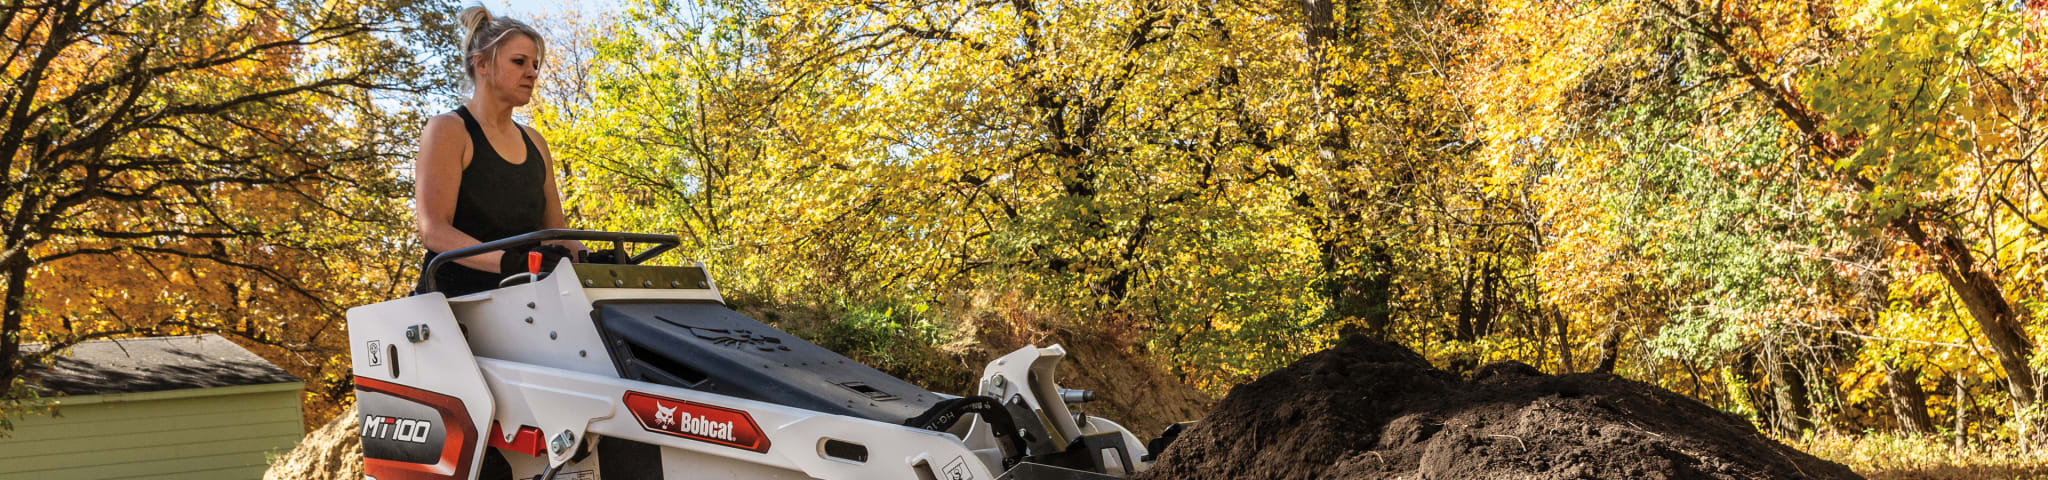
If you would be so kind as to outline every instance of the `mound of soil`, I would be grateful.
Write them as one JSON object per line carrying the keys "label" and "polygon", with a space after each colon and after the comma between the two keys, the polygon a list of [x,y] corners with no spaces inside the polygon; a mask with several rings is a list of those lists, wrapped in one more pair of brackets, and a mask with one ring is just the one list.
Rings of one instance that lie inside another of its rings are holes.
{"label": "mound of soil", "polygon": [[1607,374],[1544,375],[1531,366],[1513,362],[1487,365],[1466,380],[1434,368],[1418,354],[1399,345],[1357,337],[1233,390],[1197,425],[1183,434],[1140,479],[1321,479],[1344,478],[1465,479],[1513,478],[1518,479],[1861,479],[1847,467],[1810,456],[1766,437],[1744,420],[1668,390]]}
{"label": "mound of soil", "polygon": [[357,434],[360,429],[358,410],[351,405],[322,427],[310,433],[299,442],[292,452],[273,460],[263,479],[268,480],[360,480],[364,478],[361,442]]}

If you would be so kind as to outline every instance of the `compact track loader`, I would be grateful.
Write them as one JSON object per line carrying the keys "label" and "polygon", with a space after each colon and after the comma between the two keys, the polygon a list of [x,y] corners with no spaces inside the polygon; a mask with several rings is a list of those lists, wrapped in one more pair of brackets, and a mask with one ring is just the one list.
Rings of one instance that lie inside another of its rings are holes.
{"label": "compact track loader", "polygon": [[1170,436],[1145,444],[1115,421],[1079,414],[1068,405],[1089,400],[1092,393],[1059,388],[1053,374],[1065,351],[1059,346],[1026,346],[987,364],[976,391],[957,396],[931,392],[727,309],[716,284],[701,265],[657,266],[640,264],[677,246],[674,236],[550,229],[451,251],[430,260],[426,275],[458,258],[553,240],[580,240],[594,248],[609,242],[617,264],[561,262],[550,273],[530,272],[509,277],[498,289],[452,298],[433,292],[350,309],[348,318],[366,476],[379,480],[432,479],[671,479],[1026,480],[1123,478],[1145,469]]}

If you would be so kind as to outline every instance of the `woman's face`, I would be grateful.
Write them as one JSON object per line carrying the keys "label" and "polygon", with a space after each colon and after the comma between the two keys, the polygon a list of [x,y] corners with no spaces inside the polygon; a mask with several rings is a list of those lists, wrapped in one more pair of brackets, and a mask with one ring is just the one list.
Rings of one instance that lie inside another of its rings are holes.
{"label": "woman's face", "polygon": [[479,87],[481,96],[489,96],[508,102],[514,106],[523,106],[531,101],[539,67],[535,43],[529,36],[515,33],[509,36],[500,46],[494,58],[477,60],[482,63],[477,70],[476,83]]}

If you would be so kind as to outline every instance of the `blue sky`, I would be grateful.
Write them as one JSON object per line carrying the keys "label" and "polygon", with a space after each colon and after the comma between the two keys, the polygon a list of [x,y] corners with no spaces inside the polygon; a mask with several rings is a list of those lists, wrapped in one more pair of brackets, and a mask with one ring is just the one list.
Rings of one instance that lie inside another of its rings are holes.
{"label": "blue sky", "polygon": [[589,13],[604,11],[616,12],[625,10],[626,0],[479,0],[495,14],[502,14],[522,19],[534,18],[537,14],[576,8]]}

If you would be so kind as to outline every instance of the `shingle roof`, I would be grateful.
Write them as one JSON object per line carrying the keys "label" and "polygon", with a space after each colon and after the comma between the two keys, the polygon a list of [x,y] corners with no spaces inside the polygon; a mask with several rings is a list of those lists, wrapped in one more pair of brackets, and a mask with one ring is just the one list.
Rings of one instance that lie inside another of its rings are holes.
{"label": "shingle roof", "polygon": [[300,382],[299,378],[226,339],[214,334],[189,336],[142,338],[85,342],[74,346],[50,365],[34,368],[32,375],[40,377],[40,388],[44,395],[87,395],[142,392]]}

